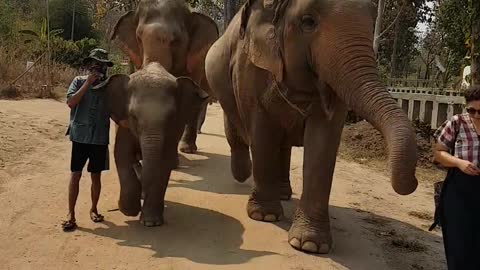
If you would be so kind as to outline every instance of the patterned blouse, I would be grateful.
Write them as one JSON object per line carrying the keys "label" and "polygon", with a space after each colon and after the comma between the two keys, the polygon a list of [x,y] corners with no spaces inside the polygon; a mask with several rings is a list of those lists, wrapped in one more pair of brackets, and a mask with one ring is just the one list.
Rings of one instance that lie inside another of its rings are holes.
{"label": "patterned blouse", "polygon": [[434,135],[438,143],[443,145],[448,148],[453,155],[461,159],[469,161],[478,166],[480,166],[480,138],[470,117],[468,114],[460,114],[453,116],[451,120],[447,120],[435,133]]}

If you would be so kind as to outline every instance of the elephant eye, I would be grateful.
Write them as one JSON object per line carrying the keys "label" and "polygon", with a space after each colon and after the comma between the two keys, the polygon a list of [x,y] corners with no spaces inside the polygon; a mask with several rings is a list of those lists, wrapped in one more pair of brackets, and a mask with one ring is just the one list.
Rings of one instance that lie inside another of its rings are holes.
{"label": "elephant eye", "polygon": [[304,32],[310,32],[314,30],[317,25],[317,23],[314,17],[310,15],[304,15],[301,19],[301,27]]}

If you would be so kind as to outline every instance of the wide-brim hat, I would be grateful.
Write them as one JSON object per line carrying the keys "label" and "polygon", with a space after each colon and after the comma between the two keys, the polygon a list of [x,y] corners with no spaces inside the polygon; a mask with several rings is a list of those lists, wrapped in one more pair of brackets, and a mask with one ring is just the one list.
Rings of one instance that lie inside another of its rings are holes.
{"label": "wide-brim hat", "polygon": [[113,62],[108,59],[108,53],[107,51],[103,49],[97,48],[98,49],[93,49],[90,53],[88,57],[87,57],[83,60],[83,64],[87,64],[89,61],[94,60],[107,64],[108,67],[112,67],[113,66]]}

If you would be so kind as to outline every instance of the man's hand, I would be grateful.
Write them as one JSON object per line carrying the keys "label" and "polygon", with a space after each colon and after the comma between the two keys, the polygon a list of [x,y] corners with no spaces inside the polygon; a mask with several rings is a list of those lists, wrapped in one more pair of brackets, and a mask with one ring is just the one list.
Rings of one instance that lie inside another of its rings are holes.
{"label": "man's hand", "polygon": [[70,108],[74,108],[81,100],[84,95],[97,79],[98,77],[97,73],[91,72],[93,73],[90,73],[85,81],[78,91],[72,96],[67,100],[67,103]]}
{"label": "man's hand", "polygon": [[85,82],[89,86],[93,85],[98,78],[98,77],[97,73],[93,72],[91,72],[88,76]]}
{"label": "man's hand", "polygon": [[470,162],[465,160],[461,160],[460,162],[459,160],[457,167],[463,172],[468,175],[475,176],[476,176],[480,175],[480,170],[477,166]]}

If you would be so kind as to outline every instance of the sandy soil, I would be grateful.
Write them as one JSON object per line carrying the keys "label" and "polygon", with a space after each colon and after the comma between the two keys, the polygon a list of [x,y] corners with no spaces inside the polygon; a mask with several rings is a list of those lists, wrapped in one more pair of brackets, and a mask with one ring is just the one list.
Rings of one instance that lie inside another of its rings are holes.
{"label": "sandy soil", "polygon": [[113,169],[104,175],[100,209],[107,219],[103,224],[93,224],[88,217],[90,180],[87,175],[83,177],[77,211],[77,221],[80,227],[75,233],[64,233],[59,225],[66,214],[67,206],[67,181],[69,165],[70,143],[64,135],[68,118],[68,108],[64,103],[47,100],[28,101],[0,101],[0,207],[2,215],[0,219],[0,269],[7,269],[254,269],[284,269],[299,270],[322,269],[444,269],[444,257],[440,234],[426,231],[433,209],[432,184],[422,184],[415,194],[405,197],[394,194],[387,178],[381,170],[376,171],[359,164],[338,160],[331,200],[331,213],[335,250],[327,256],[308,255],[294,250],[287,244],[287,235],[293,211],[301,191],[302,149],[294,149],[291,172],[295,195],[293,201],[284,203],[286,218],[281,222],[274,224],[255,222],[247,217],[245,207],[252,180],[243,185],[234,182],[229,171],[229,149],[224,136],[221,108],[217,105],[210,106],[203,134],[199,136],[199,153],[195,155],[183,155],[181,168],[173,173],[166,197],[166,225],[156,228],[143,228],[135,218],[127,218],[117,211],[107,211],[117,208],[118,182],[113,162]]}

